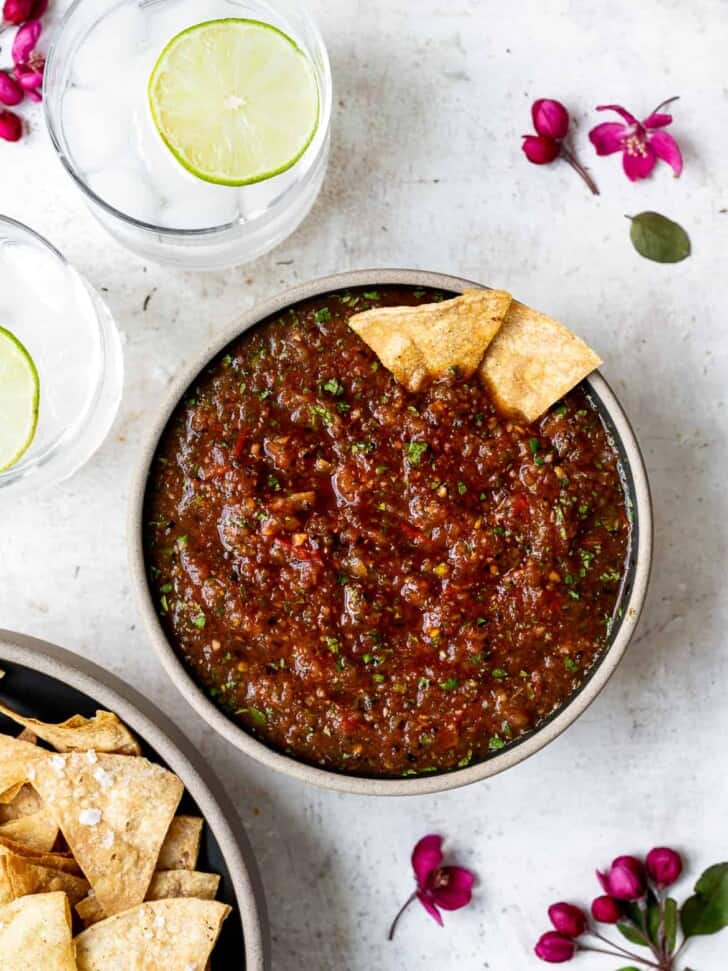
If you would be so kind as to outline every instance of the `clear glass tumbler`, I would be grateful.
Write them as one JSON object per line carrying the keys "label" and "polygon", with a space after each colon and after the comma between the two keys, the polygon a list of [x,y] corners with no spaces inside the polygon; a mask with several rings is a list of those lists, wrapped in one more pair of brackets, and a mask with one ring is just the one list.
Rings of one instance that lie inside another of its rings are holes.
{"label": "clear glass tumbler", "polygon": [[48,241],[17,221],[0,216],[0,326],[10,331],[25,346],[37,369],[40,389],[38,423],[32,443],[16,464],[0,473],[0,499],[30,489],[59,483],[78,470],[95,452],[107,435],[120,404],[123,381],[123,359],[120,339],[111,314],[98,294]]}
{"label": "clear glass tumbler", "polygon": [[[263,255],[288,237],[308,214],[320,190],[328,162],[332,96],[331,70],[323,38],[304,5],[294,0],[120,0],[75,0],[61,21],[47,59],[44,88],[45,112],[50,135],[60,160],[81,191],[97,220],[122,244],[143,258],[188,269],[211,270],[242,264]],[[293,39],[312,63],[319,91],[319,121],[315,136],[303,155],[289,170],[253,185],[236,188],[212,185],[183,172],[186,182],[180,182],[180,167],[158,137],[149,118],[146,91],[149,74],[165,43],[187,26],[221,18],[244,18],[272,24]]]}

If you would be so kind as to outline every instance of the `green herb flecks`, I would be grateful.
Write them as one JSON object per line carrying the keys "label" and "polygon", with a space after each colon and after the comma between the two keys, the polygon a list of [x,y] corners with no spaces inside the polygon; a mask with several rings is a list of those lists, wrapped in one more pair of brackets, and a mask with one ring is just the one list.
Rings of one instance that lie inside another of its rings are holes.
{"label": "green herb flecks", "polygon": [[429,445],[425,442],[415,441],[410,441],[405,444],[405,452],[408,463],[412,466],[418,466]]}

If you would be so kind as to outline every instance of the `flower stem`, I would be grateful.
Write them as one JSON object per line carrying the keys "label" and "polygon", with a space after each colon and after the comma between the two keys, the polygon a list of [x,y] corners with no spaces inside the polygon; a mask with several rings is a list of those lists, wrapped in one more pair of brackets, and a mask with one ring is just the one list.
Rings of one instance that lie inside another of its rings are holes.
{"label": "flower stem", "polygon": [[668,99],[667,99],[661,103],[653,110],[652,115],[656,114],[664,108],[673,103],[674,101],[679,100],[679,96],[674,96]]}
{"label": "flower stem", "polygon": [[[621,954],[617,951],[594,947],[581,945],[578,950],[605,954],[619,958],[623,958],[625,954]],[[656,971],[664,971],[661,965],[656,964],[637,955],[629,955],[631,960],[635,960],[640,963],[648,967],[656,969]],[[611,944],[613,942],[607,942]]]}
{"label": "flower stem", "polygon": [[609,939],[605,937],[595,930],[588,931],[589,933],[596,937],[601,941],[607,944],[631,959],[635,959],[641,961],[645,960],[641,956],[633,952],[632,952]]}
{"label": "flower stem", "polygon": [[599,189],[594,181],[587,171],[576,158],[569,148],[562,143],[561,148],[561,157],[565,159],[580,176],[594,195],[599,195]]}
{"label": "flower stem", "polygon": [[397,924],[405,911],[416,898],[416,892],[413,892],[400,909],[396,915],[391,925],[387,939],[391,941],[393,939]]}

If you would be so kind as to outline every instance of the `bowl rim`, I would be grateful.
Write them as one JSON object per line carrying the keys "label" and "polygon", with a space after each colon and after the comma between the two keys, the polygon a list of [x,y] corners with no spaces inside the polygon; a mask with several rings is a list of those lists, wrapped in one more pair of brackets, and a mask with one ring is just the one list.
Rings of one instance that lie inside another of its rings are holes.
{"label": "bowl rim", "polygon": [[643,457],[630,424],[618,400],[598,370],[585,379],[610,418],[624,452],[623,463],[631,481],[637,537],[630,554],[634,565],[631,588],[625,591],[621,623],[614,638],[579,690],[557,713],[521,741],[479,763],[430,776],[383,778],[349,775],[314,766],[273,749],[236,724],[211,702],[186,670],[159,623],[147,582],[142,540],[143,508],[149,470],[159,439],[181,397],[203,368],[233,340],[251,327],[295,303],[333,291],[362,286],[404,285],[457,292],[470,288],[482,288],[483,284],[447,274],[405,269],[364,269],[335,274],[297,285],[259,303],[229,323],[181,368],[148,431],[138,459],[130,490],[127,531],[130,572],[136,599],[147,631],[161,663],[180,692],[207,723],[234,746],[264,765],[298,780],[332,790],[354,794],[387,796],[422,795],[458,788],[491,777],[536,753],[570,726],[598,696],[622,659],[636,627],[646,596],[652,561],[653,531],[652,502]]}
{"label": "bowl rim", "polygon": [[0,661],[21,665],[67,684],[115,713],[155,750],[168,766],[180,777],[214,835],[229,871],[243,931],[245,971],[268,971],[271,965],[269,927],[264,890],[251,844],[230,798],[188,738],[158,709],[134,688],[87,659],[49,642],[24,634],[0,629]]}

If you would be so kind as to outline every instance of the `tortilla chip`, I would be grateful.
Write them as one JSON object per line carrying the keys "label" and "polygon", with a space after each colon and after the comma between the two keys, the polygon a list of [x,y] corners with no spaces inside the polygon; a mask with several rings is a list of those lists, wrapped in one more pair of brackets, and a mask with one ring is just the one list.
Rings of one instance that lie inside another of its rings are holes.
{"label": "tortilla chip", "polygon": [[[214,900],[217,894],[220,881],[219,875],[185,870],[155,871],[145,900],[150,901],[181,897]],[[85,928],[101,920],[106,916],[100,906],[96,897],[92,895],[86,897],[75,905],[75,909]]]}
{"label": "tortilla chip", "polygon": [[53,852],[47,853],[37,852],[28,845],[0,836],[0,858],[8,853],[24,857],[34,863],[69,873],[73,875],[80,876],[82,872],[70,853]]}
{"label": "tortilla chip", "polygon": [[71,932],[71,919],[68,901],[65,893],[56,892],[20,898],[0,908],[0,950],[3,971],[29,971],[37,969],[44,971],[77,971]]}
{"label": "tortilla chip", "polygon": [[17,737],[20,740],[28,742],[30,744],[37,744],[38,736],[29,727],[24,727]]}
{"label": "tortilla chip", "polygon": [[537,419],[585,377],[602,363],[601,359],[581,340],[559,322],[514,300],[509,309],[502,327],[489,347],[480,367],[479,374],[497,406],[503,411],[523,419],[530,423]]}
{"label": "tortilla chip", "polygon": [[72,906],[85,898],[89,890],[89,885],[85,879],[59,870],[42,866],[15,854],[5,853],[0,858],[0,903],[5,903],[22,896],[59,891],[67,895]]}
{"label": "tortilla chip", "polygon": [[21,782],[14,785],[0,794],[0,811],[7,804],[12,803],[23,788],[24,784]]}
{"label": "tortilla chip", "polygon": [[58,826],[46,810],[42,809],[35,813],[15,818],[0,824],[0,835],[14,841],[26,845],[36,851],[43,853],[50,852],[55,844],[58,834]]}
{"label": "tortilla chip", "polygon": [[75,938],[76,958],[79,971],[137,971],[142,968],[146,971],[203,971],[217,939],[222,923],[232,909],[219,902],[180,898],[144,903],[130,910],[93,925]]}
{"label": "tortilla chip", "polygon": [[453,368],[465,377],[470,377],[478,367],[485,351],[499,330],[511,301],[511,294],[496,290],[468,290],[460,296],[450,300],[416,306],[375,308],[352,316],[348,324],[368,345],[397,381],[413,392],[418,391],[427,380],[444,376]]}
{"label": "tortilla chip", "polygon": [[4,734],[0,734],[0,793],[7,794],[8,790],[16,789],[15,793],[11,794],[9,801],[13,799],[23,784],[31,779],[32,773],[31,765],[36,761],[40,761],[48,757],[48,752],[32,744]]}
{"label": "tortilla chip", "polygon": [[22,784],[14,788],[14,795],[6,801],[0,800],[0,824],[22,817],[34,814],[42,810],[42,804],[40,798],[30,784]]}
{"label": "tortilla chip", "polygon": [[195,870],[199,854],[203,822],[201,818],[183,815],[174,817],[172,821],[162,846],[156,865],[156,870]]}
{"label": "tortilla chip", "polygon": [[123,723],[112,713],[100,709],[91,720],[78,714],[57,725],[44,723],[35,719],[22,716],[0,703],[0,712],[32,732],[61,752],[95,750],[99,752],[133,755],[142,755],[139,744]]}
{"label": "tortilla chip", "polygon": [[78,864],[89,881],[103,909],[110,917],[142,902],[146,895],[163,841],[183,792],[183,784],[174,774],[140,757],[89,752],[54,755],[37,765],[33,784],[60,828]]}

